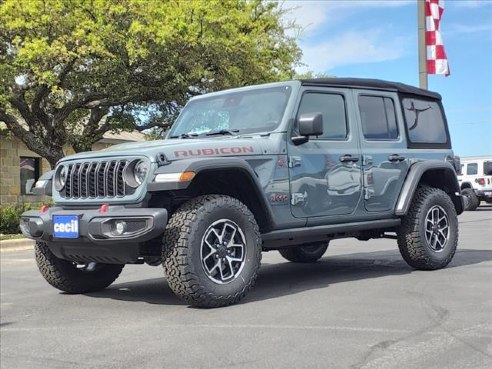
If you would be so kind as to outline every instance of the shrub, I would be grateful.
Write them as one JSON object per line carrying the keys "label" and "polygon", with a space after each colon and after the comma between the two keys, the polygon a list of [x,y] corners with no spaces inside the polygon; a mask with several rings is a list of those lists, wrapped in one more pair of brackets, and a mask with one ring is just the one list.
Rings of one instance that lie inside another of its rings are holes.
{"label": "shrub", "polygon": [[25,211],[33,208],[33,204],[19,204],[15,205],[4,205],[0,206],[0,234],[16,234],[20,233],[19,222],[20,215]]}

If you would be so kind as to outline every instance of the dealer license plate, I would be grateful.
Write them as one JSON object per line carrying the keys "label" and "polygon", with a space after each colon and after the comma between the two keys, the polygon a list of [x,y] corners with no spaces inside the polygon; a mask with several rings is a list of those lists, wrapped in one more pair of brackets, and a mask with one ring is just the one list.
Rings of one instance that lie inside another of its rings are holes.
{"label": "dealer license plate", "polygon": [[52,221],[53,223],[53,233],[54,237],[59,238],[79,238],[79,220],[77,215],[53,215]]}

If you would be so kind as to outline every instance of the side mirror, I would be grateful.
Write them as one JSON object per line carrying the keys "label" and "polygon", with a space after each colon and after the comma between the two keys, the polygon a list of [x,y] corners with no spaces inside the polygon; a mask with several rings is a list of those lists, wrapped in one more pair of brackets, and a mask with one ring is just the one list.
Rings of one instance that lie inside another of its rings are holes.
{"label": "side mirror", "polygon": [[323,134],[323,118],[321,113],[307,113],[299,116],[298,121],[299,132],[300,136],[291,138],[295,145],[299,145],[303,143],[308,142],[310,136],[318,136]]}

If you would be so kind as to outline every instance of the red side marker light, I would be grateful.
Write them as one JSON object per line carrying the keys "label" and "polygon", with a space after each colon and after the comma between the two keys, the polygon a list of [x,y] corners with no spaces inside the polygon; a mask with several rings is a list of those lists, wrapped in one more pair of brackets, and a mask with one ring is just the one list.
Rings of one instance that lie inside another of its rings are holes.
{"label": "red side marker light", "polygon": [[45,204],[43,204],[40,208],[40,212],[43,213],[47,212],[49,210],[49,206]]}
{"label": "red side marker light", "polygon": [[100,212],[104,214],[105,213],[106,213],[109,207],[109,204],[103,204],[100,208]]}

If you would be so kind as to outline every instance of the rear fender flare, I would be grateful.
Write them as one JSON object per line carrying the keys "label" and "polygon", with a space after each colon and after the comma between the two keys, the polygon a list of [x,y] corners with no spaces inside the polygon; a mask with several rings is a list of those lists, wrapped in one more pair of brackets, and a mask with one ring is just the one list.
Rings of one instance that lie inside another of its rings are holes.
{"label": "rear fender flare", "polygon": [[464,209],[464,203],[461,194],[460,186],[457,178],[455,170],[451,164],[445,161],[431,160],[426,160],[412,164],[407,175],[396,205],[395,212],[396,215],[401,216],[406,215],[408,211],[415,192],[423,177],[427,174],[431,174],[435,171],[443,174],[440,183],[436,183],[435,187],[441,188],[445,190],[451,198],[456,208],[457,214],[461,214]]}

